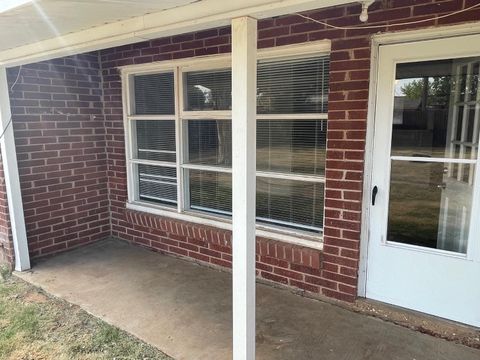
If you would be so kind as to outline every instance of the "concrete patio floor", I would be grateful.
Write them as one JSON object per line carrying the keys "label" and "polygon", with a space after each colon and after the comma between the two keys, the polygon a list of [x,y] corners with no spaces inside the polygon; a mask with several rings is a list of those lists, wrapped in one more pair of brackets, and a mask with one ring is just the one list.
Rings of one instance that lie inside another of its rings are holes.
{"label": "concrete patio floor", "polygon": [[[85,247],[47,259],[40,260],[31,271],[17,274],[23,279],[55,295],[80,306],[87,311],[133,334],[163,351],[177,360],[185,359],[220,360],[231,359],[231,275],[226,273],[156,253],[119,241],[109,240]],[[480,359],[480,351],[426,335],[377,319],[352,312],[334,305],[301,297],[284,290],[257,283],[257,359],[287,360],[320,359],[351,360],[368,359],[467,360]]]}

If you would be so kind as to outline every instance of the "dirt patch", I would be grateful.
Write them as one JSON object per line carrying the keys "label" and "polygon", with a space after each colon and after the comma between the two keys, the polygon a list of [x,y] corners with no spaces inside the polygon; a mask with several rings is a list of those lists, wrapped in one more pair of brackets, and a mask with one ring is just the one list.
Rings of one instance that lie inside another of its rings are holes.
{"label": "dirt patch", "polygon": [[45,303],[49,300],[47,296],[42,293],[35,291],[31,291],[27,293],[24,298],[24,301],[28,303],[34,303],[41,304]]}
{"label": "dirt patch", "polygon": [[349,306],[353,311],[375,317],[387,321],[439,338],[465,345],[473,348],[480,349],[480,329],[475,328],[426,315],[412,311],[368,300],[358,300],[356,303]]}

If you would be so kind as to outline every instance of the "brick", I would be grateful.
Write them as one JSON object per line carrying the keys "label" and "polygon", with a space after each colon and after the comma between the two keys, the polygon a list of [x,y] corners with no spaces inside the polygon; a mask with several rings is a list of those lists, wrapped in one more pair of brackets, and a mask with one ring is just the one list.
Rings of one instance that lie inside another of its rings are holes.
{"label": "brick", "polygon": [[332,290],[327,288],[323,288],[321,291],[322,294],[328,297],[334,298],[340,300],[348,302],[354,302],[356,296],[354,295],[341,292]]}
{"label": "brick", "polygon": [[284,277],[273,274],[268,272],[262,271],[261,270],[260,275],[261,277],[268,280],[278,283],[285,284],[285,285],[288,284],[288,279]]}
{"label": "brick", "polygon": [[320,289],[318,286],[314,286],[314,285],[291,279],[289,281],[289,285],[312,293],[319,293]]}
{"label": "brick", "polygon": [[295,34],[297,35],[293,35],[281,37],[276,38],[276,46],[279,46],[292,44],[299,43],[307,41],[308,38],[306,34]]}
{"label": "brick", "polygon": [[274,268],[274,273],[281,276],[286,277],[293,279],[299,280],[303,280],[303,275],[300,273],[295,272],[280,268]]}
{"label": "brick", "polygon": [[[132,44],[82,55],[25,65],[18,83],[11,95],[17,151],[31,253],[35,257],[68,249],[111,235],[166,253],[190,258],[227,268],[231,267],[231,233],[126,210],[126,178],[121,83],[117,67],[123,65],[231,52],[231,27],[223,27]],[[474,0],[459,1],[393,0],[385,7],[378,1],[371,6],[369,23],[378,22],[383,27],[375,30],[365,29],[346,30],[329,29],[294,14],[259,21],[258,49],[329,38],[332,42],[326,164],[324,252],[317,251],[266,239],[257,239],[259,277],[316,294],[321,294],[346,301],[353,301],[356,295],[362,190],[370,61],[370,34],[379,31],[432,26],[432,21],[413,26],[391,26],[398,21],[413,16],[412,20],[424,19],[472,5]],[[347,5],[305,12],[310,17],[338,25],[358,25],[359,5]],[[0,181],[0,245],[0,257],[12,259],[13,253],[8,236],[9,228],[5,191]],[[479,9],[438,20],[441,25],[478,20]],[[8,78],[11,84],[15,80],[18,69],[8,69]]]}

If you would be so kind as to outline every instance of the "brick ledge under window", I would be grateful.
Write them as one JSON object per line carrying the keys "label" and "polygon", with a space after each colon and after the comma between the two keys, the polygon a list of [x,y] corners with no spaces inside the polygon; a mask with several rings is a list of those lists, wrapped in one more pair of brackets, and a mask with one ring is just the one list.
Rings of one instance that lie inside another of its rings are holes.
{"label": "brick ledge under window", "polygon": [[[231,231],[231,221],[211,217],[207,215],[203,215],[194,213],[181,213],[140,202],[128,202],[126,205],[127,210],[137,211],[185,222],[189,222],[218,229]],[[317,235],[295,234],[294,231],[283,231],[275,229],[272,229],[262,225],[257,225],[256,236],[262,238],[269,239],[285,243],[313,249],[323,251],[323,235]]]}

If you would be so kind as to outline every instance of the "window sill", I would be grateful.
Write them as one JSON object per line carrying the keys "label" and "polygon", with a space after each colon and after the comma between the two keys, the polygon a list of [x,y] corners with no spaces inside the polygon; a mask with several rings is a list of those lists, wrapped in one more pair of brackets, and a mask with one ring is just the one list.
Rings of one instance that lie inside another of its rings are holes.
{"label": "window sill", "polygon": [[[232,231],[232,225],[230,220],[192,212],[188,212],[180,213],[174,210],[138,201],[136,202],[126,202],[127,209],[171,218],[179,220],[218,228]],[[264,225],[256,224],[256,236],[291,244],[319,250],[323,250],[323,235],[312,235],[304,233],[300,231],[288,230],[282,230]]]}

